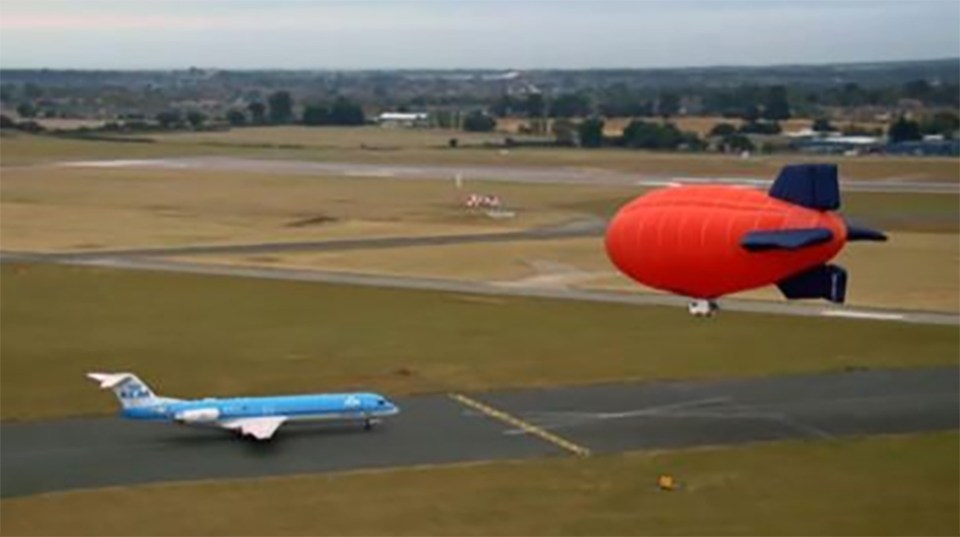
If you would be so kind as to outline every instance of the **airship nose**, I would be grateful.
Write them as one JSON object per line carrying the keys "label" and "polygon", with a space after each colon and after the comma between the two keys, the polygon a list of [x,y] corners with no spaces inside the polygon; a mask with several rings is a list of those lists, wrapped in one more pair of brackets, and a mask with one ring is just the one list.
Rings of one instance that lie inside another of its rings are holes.
{"label": "airship nose", "polygon": [[608,257],[612,263],[624,272],[628,272],[627,268],[632,241],[630,236],[631,224],[633,219],[629,213],[621,209],[614,216],[608,225],[605,236],[605,246]]}

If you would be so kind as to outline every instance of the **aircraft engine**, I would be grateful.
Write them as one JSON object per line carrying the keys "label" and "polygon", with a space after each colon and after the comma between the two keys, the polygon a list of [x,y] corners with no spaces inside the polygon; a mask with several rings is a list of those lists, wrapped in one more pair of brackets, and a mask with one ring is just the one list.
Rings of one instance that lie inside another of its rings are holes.
{"label": "aircraft engine", "polygon": [[193,409],[180,412],[175,415],[175,420],[185,423],[199,423],[215,421],[219,418],[220,414],[219,410],[215,408],[202,408],[198,409]]}

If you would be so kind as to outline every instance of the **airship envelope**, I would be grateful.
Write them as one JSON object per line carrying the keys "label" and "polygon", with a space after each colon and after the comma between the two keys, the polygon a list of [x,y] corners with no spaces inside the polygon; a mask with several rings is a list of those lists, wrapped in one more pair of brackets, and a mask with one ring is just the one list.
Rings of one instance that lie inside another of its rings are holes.
{"label": "airship envelope", "polygon": [[885,241],[884,233],[845,220],[835,212],[841,205],[837,168],[834,164],[799,164],[784,167],[768,192],[731,186],[705,185],[657,189],[635,199],[619,210],[607,230],[606,247],[609,258],[626,275],[647,286],[701,300],[713,300],[721,296],[776,283],[786,298],[821,298],[840,303],[845,301],[847,274],[843,268],[829,264],[848,241]]}

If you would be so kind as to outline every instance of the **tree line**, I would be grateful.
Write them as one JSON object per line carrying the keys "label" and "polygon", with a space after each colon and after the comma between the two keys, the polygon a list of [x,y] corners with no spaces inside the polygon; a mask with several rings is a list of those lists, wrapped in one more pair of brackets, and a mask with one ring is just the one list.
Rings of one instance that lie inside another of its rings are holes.
{"label": "tree line", "polygon": [[639,119],[632,119],[619,136],[607,136],[604,132],[605,121],[595,116],[578,122],[563,119],[555,121],[551,129],[559,145],[576,145],[587,148],[597,148],[606,146],[636,149],[701,151],[709,145],[695,133],[682,131],[670,122],[647,121]]}
{"label": "tree line", "polygon": [[[288,91],[276,91],[269,95],[266,101],[254,101],[241,108],[234,107],[227,110],[223,118],[231,127],[299,124],[310,126],[353,126],[366,124],[367,119],[362,106],[344,97],[338,97],[330,103],[305,103],[298,111],[293,98]],[[194,110],[183,112],[176,110],[166,110],[155,114],[154,119],[159,127],[163,129],[190,128],[194,130],[201,130],[208,126],[210,118],[202,112]]]}
{"label": "tree line", "polygon": [[924,136],[931,135],[941,136],[946,139],[952,139],[960,127],[960,119],[956,114],[949,112],[940,112],[922,120],[914,120],[901,116],[889,126],[887,134],[891,142],[915,141],[923,139]]}
{"label": "tree line", "polygon": [[[708,144],[694,133],[680,131],[668,119],[684,114],[692,99],[685,90],[660,90],[654,93],[634,91],[616,85],[592,92],[570,92],[548,97],[536,92],[520,95],[503,94],[486,107],[481,103],[465,114],[447,109],[433,111],[436,126],[476,132],[488,132],[496,129],[498,117],[525,118],[527,131],[553,135],[558,144],[588,147],[612,146],[653,149],[701,149]],[[716,125],[709,135],[725,150],[754,150],[750,135],[775,135],[781,132],[780,122],[795,116],[811,103],[851,106],[885,102],[889,95],[912,97],[924,102],[946,102],[956,99],[943,93],[951,84],[932,84],[922,79],[905,83],[899,90],[865,88],[852,84],[807,93],[781,85],[750,85],[706,91],[697,105],[708,113],[741,120],[739,127],[727,122]],[[185,129],[202,130],[225,124],[236,127],[255,125],[355,126],[366,124],[367,118],[362,105],[342,95],[324,102],[310,101],[298,105],[289,91],[279,90],[240,107],[229,108],[221,117],[212,118],[202,111],[169,109],[154,114],[152,124],[143,115],[131,114],[123,123],[109,122],[101,130],[109,131],[137,131]],[[958,129],[957,113],[940,111],[916,120],[900,116],[889,125],[887,134],[892,142],[916,140],[931,134],[952,138]],[[619,137],[603,136],[603,117],[633,117]],[[18,115],[29,120],[42,112],[31,100],[17,106]],[[826,115],[815,116],[814,130],[828,132],[835,130]],[[884,133],[842,129],[843,134],[880,135]],[[40,126],[28,122],[18,124],[25,130],[38,130]],[[35,97],[43,94],[38,87],[28,92]]]}
{"label": "tree line", "polygon": [[266,102],[256,101],[249,103],[245,109],[233,108],[226,113],[226,119],[231,126],[300,124],[311,126],[353,126],[366,124],[367,119],[362,106],[345,97],[338,97],[331,103],[306,103],[302,107],[297,117],[294,100],[289,91],[276,91],[269,95]]}
{"label": "tree line", "polygon": [[815,88],[791,87],[779,84],[765,86],[750,84],[727,88],[677,88],[656,90],[631,88],[622,83],[598,89],[561,93],[548,99],[537,92],[523,96],[502,95],[489,104],[488,109],[495,117],[558,118],[584,117],[594,115],[609,117],[674,117],[692,109],[696,115],[717,116],[754,121],[761,119],[780,121],[794,117],[814,117],[822,115],[827,108],[850,108],[870,106],[892,109],[900,106],[906,99],[927,108],[945,107],[960,108],[960,87],[955,83],[933,84],[925,80],[914,80],[899,86],[867,88],[851,82],[837,87]]}

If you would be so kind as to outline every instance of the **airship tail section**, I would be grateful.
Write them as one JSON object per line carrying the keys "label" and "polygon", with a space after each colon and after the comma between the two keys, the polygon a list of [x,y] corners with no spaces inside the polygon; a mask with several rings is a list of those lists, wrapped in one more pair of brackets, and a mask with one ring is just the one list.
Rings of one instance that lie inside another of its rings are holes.
{"label": "airship tail section", "polygon": [[785,297],[789,299],[814,299],[823,298],[835,303],[843,303],[845,299],[847,276],[846,270],[839,266],[826,264],[817,266],[778,282],[777,285]]}
{"label": "airship tail section", "polygon": [[769,191],[768,196],[805,207],[822,211],[831,211],[839,209],[841,204],[837,168],[836,164],[799,164],[784,166]]}

